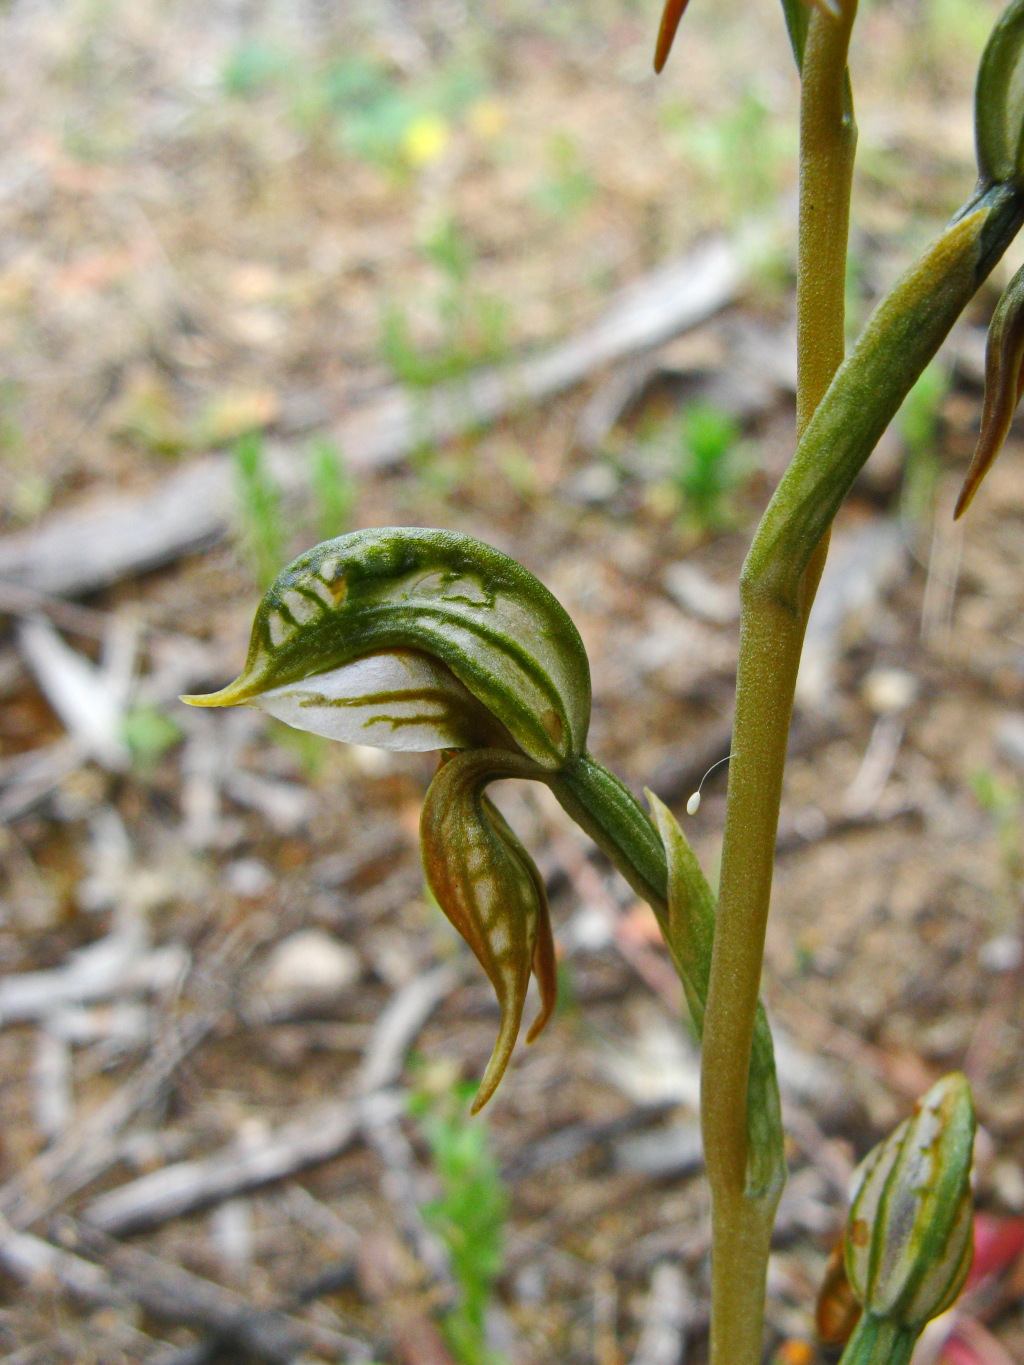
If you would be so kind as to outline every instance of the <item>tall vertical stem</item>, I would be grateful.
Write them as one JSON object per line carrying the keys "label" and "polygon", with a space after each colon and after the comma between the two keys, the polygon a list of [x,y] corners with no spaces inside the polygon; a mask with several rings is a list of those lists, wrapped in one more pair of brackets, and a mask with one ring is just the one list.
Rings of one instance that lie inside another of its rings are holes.
{"label": "tall vertical stem", "polygon": [[797,436],[799,440],[845,355],[845,285],[851,184],[856,143],[856,131],[845,58],[857,4],[848,0],[839,21],[817,11],[811,20],[803,62],[800,123],[800,189],[797,273],[797,337],[798,353]]}
{"label": "tall vertical stem", "polygon": [[[825,539],[815,553],[792,600],[782,600],[746,571],[741,581],[741,639],[720,890],[703,1045],[702,1123],[713,1214],[711,1365],[757,1365],[761,1352],[765,1275],[775,1205],[748,1187],[747,1083],[771,889],[781,789],[795,685],[805,625],[828,547]],[[846,63],[857,0],[847,0],[838,19],[815,8],[810,21],[802,66],[798,280],[798,429],[802,433],[843,357],[845,274],[855,133]]]}

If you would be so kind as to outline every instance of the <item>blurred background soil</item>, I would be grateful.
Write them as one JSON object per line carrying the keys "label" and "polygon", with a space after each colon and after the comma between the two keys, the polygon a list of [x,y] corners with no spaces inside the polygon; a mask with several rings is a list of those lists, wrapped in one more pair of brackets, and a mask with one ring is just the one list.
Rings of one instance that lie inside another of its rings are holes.
{"label": "blurred background soil", "polygon": [[[481,972],[424,891],[415,830],[433,759],[333,746],[248,713],[187,712],[176,694],[221,685],[239,670],[258,593],[278,566],[316,540],[364,525],[415,524],[463,529],[516,555],[560,597],[585,636],[595,682],[591,748],[637,790],[647,784],[677,809],[727,747],[737,642],[735,581],[752,529],[792,449],[795,76],[777,5],[764,0],[693,3],[665,76],[653,77],[654,0],[356,0],[7,0],[0,8],[0,1059],[0,1359],[11,1362],[374,1360],[415,1365],[678,1364],[706,1359],[708,1215],[696,1123],[697,1056],[653,918],[543,792],[507,786],[498,799],[547,878],[561,955],[561,1008],[541,1040],[518,1054],[483,1120],[462,1117],[496,1034],[497,1010]],[[1016,433],[962,524],[950,512],[978,428],[985,324],[1020,251],[982,292],[887,434],[839,520],[801,675],[763,990],[777,1039],[792,1164],[769,1281],[770,1353],[786,1365],[838,1359],[816,1336],[812,1312],[854,1164],[943,1071],[965,1069],[978,1101],[979,1272],[965,1303],[932,1336],[929,1359],[992,1365],[1024,1359],[1024,1044],[1021,832],[1024,821],[1024,452]],[[851,336],[875,300],[973,187],[972,73],[999,3],[983,0],[864,0],[852,64],[861,132],[848,289]],[[582,338],[651,275],[648,330],[554,382],[550,347]],[[119,503],[144,547],[105,574],[73,573],[116,528],[90,530],[81,510]],[[716,869],[724,805],[723,768],[687,828],[708,869]],[[486,412],[476,375],[539,355],[547,390],[506,367],[502,401]],[[147,554],[174,488],[190,488],[179,540]],[[686,323],[671,310],[714,278]],[[478,1299],[486,1348],[466,1324]],[[653,272],[690,260],[687,282]]]}

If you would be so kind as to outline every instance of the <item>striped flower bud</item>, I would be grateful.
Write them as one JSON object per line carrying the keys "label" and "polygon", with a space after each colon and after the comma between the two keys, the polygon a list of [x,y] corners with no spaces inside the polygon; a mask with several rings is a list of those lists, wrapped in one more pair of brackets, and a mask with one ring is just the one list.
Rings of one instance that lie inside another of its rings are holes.
{"label": "striped flower bud", "polygon": [[973,1205],[970,1183],[975,1117],[968,1081],[961,1073],[952,1073],[935,1084],[919,1104],[916,1112],[870,1153],[857,1169],[846,1232],[846,1264],[849,1281],[867,1316],[914,1332],[951,1305],[963,1287],[973,1256]]}
{"label": "striped flower bud", "polygon": [[513,559],[466,535],[418,528],[380,528],[356,532],[314,547],[280,573],[257,610],[245,666],[239,678],[218,693],[184,699],[203,707],[251,703],[292,724],[330,737],[398,749],[464,748],[483,744],[516,749],[547,770],[557,770],[584,751],[590,712],[590,672],[582,641],[564,609],[540,582]]}
{"label": "striped flower bud", "polygon": [[1021,78],[1024,55],[1024,0],[1012,0],[996,23],[984,50],[979,67],[975,96],[975,129],[977,158],[980,176],[986,184],[1007,183],[1020,179],[1024,173],[1024,88]]}
{"label": "striped flower bud", "polygon": [[983,412],[977,445],[955,508],[954,517],[959,518],[970,504],[979,486],[998,455],[1009,432],[1014,414],[1024,390],[1024,267],[1013,278],[1001,297],[992,318],[987,339]]}
{"label": "striped flower bud", "polygon": [[530,1043],[538,1036],[554,1010],[557,986],[555,954],[548,904],[542,878],[532,860],[502,816],[484,794],[487,783],[502,777],[543,777],[545,772],[520,756],[497,750],[477,750],[457,754],[443,761],[427,793],[421,816],[421,847],[427,882],[441,909],[470,946],[496,991],[501,1017],[499,1035],[471,1110],[476,1113],[492,1096],[505,1071],[518,1037],[531,971],[537,978],[542,1006],[526,1037]]}

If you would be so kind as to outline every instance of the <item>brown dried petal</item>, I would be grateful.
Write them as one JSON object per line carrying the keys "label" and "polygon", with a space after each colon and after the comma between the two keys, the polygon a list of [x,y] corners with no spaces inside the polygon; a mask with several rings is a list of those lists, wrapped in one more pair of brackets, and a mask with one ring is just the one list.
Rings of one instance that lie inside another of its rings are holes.
{"label": "brown dried petal", "polygon": [[830,1253],[816,1307],[815,1318],[819,1339],[827,1345],[843,1345],[850,1337],[861,1314],[861,1308],[854,1294],[846,1273],[842,1238]]}

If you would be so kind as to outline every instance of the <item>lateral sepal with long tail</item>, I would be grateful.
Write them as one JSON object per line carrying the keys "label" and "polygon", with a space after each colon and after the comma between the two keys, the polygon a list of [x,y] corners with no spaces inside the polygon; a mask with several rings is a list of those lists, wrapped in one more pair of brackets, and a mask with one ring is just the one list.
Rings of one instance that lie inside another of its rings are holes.
{"label": "lateral sepal with long tail", "polygon": [[1008,435],[1014,414],[1024,391],[1024,266],[1013,278],[1002,295],[992,317],[987,338],[983,411],[978,441],[954,510],[954,518],[958,518],[967,510],[979,487],[998,455]]}
{"label": "lateral sepal with long tail", "polygon": [[427,883],[438,904],[472,950],[494,987],[501,1014],[500,1033],[471,1109],[476,1113],[492,1096],[505,1071],[518,1037],[531,971],[537,978],[542,1008],[527,1034],[527,1043],[535,1040],[553,1013],[557,990],[556,960],[549,911],[543,880],[526,850],[484,791],[492,780],[509,777],[544,779],[544,770],[523,757],[500,750],[483,749],[454,754],[444,759],[425,797],[420,824],[421,848]]}

